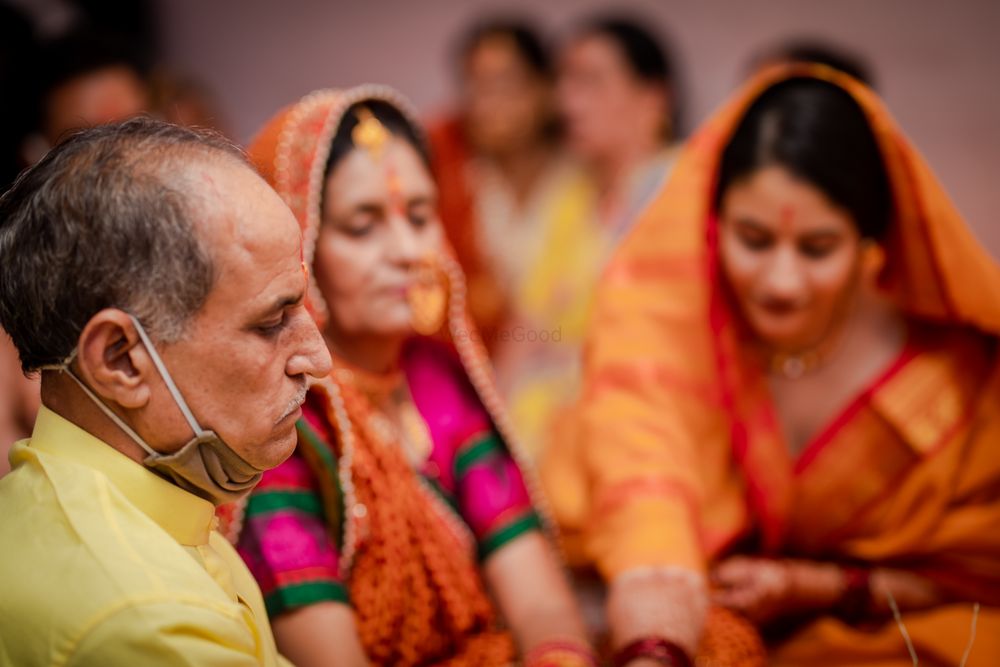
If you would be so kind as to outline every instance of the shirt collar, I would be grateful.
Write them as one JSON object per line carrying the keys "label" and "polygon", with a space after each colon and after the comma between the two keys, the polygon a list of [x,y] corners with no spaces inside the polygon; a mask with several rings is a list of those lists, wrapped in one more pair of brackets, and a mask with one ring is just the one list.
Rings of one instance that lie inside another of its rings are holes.
{"label": "shirt collar", "polygon": [[148,516],[179,543],[186,546],[205,545],[215,524],[215,508],[211,503],[173,484],[46,407],[42,406],[39,411],[31,438],[27,445],[32,449],[76,462],[103,473],[131,503]]}

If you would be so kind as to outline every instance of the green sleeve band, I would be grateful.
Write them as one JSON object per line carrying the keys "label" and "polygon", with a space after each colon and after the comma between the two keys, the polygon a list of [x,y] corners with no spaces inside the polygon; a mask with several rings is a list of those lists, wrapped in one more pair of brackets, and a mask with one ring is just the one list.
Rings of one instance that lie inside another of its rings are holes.
{"label": "green sleeve band", "polygon": [[503,547],[522,535],[531,531],[543,529],[540,518],[533,510],[528,513],[490,532],[480,541],[478,549],[479,560],[483,561]]}
{"label": "green sleeve band", "polygon": [[265,598],[265,604],[268,616],[272,618],[283,613],[299,608],[326,601],[350,604],[349,596],[346,587],[338,582],[325,581],[299,583],[281,587],[268,594]]}

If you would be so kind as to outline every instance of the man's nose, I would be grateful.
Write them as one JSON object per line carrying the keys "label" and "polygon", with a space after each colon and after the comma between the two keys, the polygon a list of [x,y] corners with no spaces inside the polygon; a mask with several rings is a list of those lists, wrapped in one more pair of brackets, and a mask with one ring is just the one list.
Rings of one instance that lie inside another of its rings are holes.
{"label": "man's nose", "polygon": [[288,362],[286,372],[290,376],[309,375],[318,379],[328,376],[332,370],[332,359],[327,346],[317,326],[304,307],[297,316],[300,320],[295,343],[295,349]]}

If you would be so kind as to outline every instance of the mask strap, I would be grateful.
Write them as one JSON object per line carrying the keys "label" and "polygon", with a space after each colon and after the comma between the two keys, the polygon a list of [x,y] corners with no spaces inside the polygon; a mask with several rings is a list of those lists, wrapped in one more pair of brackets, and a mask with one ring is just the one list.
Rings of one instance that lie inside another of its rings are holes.
{"label": "mask strap", "polygon": [[76,358],[78,350],[75,347],[68,356],[64,360],[59,363],[40,366],[38,370],[50,370],[60,372],[64,372],[68,371],[71,364]]}
{"label": "mask strap", "polygon": [[129,314],[132,321],[154,364],[179,408],[196,436],[200,436],[205,433],[198,423],[173,381],[154,346],[138,319]]}
{"label": "mask strap", "polygon": [[152,456],[160,456],[160,454],[154,450],[127,424],[116,414],[98,397],[86,385],[68,366],[58,369],[65,371],[80,387],[91,400],[96,404],[99,409],[121,429],[127,434],[149,454]]}
{"label": "mask strap", "polygon": [[71,365],[77,355],[78,350],[76,348],[60,363],[41,366],[39,370],[52,370],[69,375],[100,410],[149,454],[153,456],[160,455],[154,450],[129,426],[102,401],[76,374],[72,369]]}

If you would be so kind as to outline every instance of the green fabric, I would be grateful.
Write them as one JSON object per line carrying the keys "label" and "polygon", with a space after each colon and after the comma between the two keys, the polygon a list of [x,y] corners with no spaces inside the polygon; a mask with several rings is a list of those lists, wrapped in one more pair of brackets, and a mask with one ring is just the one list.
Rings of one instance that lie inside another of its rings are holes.
{"label": "green fabric", "polygon": [[343,549],[343,517],[345,516],[344,495],[340,485],[339,466],[331,448],[303,417],[297,423],[297,429],[300,436],[299,441],[303,456],[317,478],[322,496],[327,523],[338,550]]}
{"label": "green fabric", "polygon": [[297,509],[312,515],[322,517],[323,513],[320,499],[314,494],[308,491],[276,491],[262,490],[251,495],[246,510],[247,517],[257,516],[271,512],[292,509]]}
{"label": "green fabric", "polygon": [[265,604],[268,615],[272,618],[282,613],[320,602],[329,601],[350,604],[347,588],[338,582],[326,581],[316,581],[292,584],[280,587],[265,596]]}
{"label": "green fabric", "polygon": [[338,465],[331,448],[313,428],[306,419],[302,418],[297,422],[296,427],[299,432],[305,439],[311,450],[320,458],[327,469],[326,471],[337,483],[339,489],[339,480]]}
{"label": "green fabric", "polygon": [[534,511],[530,512],[492,531],[481,540],[478,547],[478,554],[480,561],[484,561],[495,552],[518,537],[533,530],[542,530],[542,524],[539,516]]}
{"label": "green fabric", "polygon": [[456,479],[460,480],[469,469],[478,462],[490,455],[504,451],[503,445],[495,432],[490,431],[460,447],[455,460],[454,467]]}
{"label": "green fabric", "polygon": [[442,500],[454,511],[460,515],[460,508],[456,499],[441,485],[440,481],[425,475],[421,474],[420,479]]}

